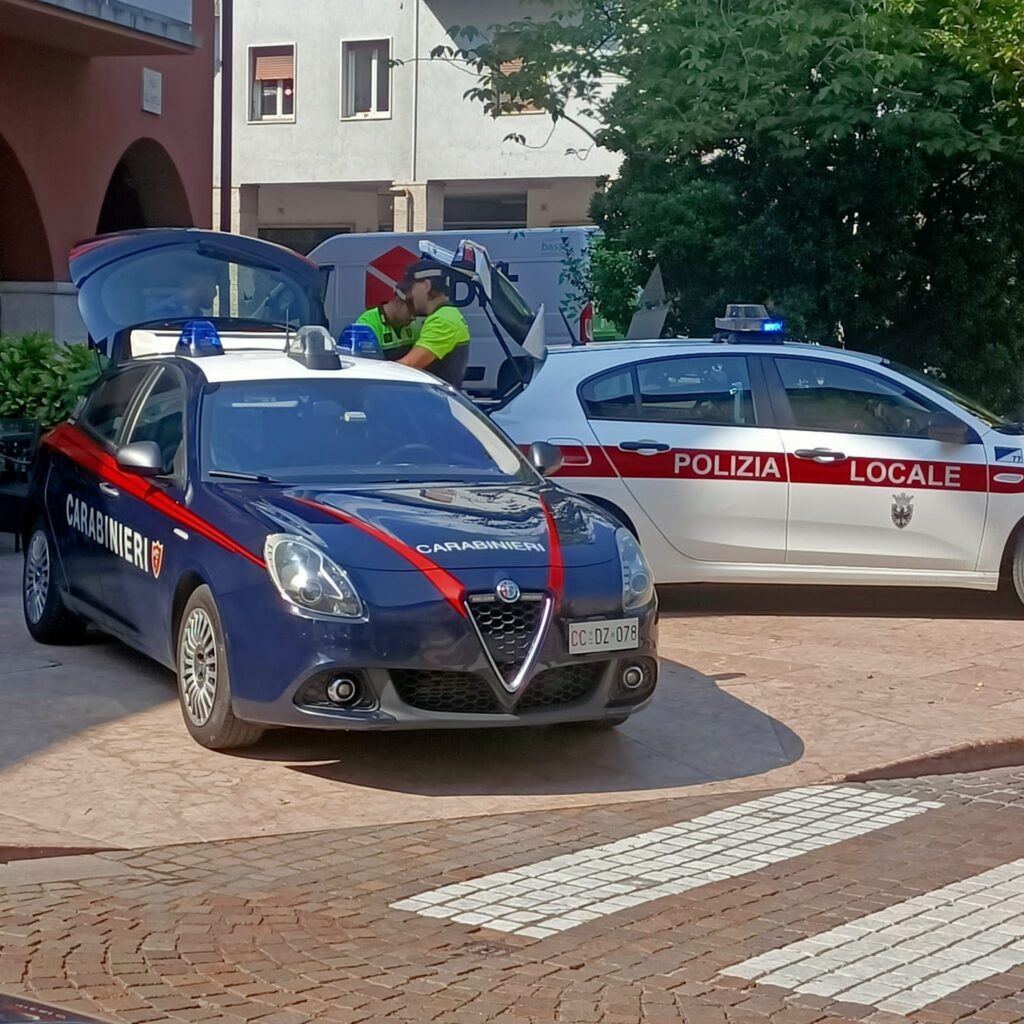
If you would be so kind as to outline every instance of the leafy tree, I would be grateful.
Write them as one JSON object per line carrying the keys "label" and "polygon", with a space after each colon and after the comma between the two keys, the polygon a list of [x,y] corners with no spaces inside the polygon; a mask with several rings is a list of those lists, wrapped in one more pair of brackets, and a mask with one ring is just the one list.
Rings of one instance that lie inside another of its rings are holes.
{"label": "leafy tree", "polygon": [[[1007,408],[1021,399],[1024,230],[1024,144],[1021,127],[1024,74],[1024,6],[1011,0],[570,0],[558,6],[538,0],[540,16],[505,25],[499,48],[472,27],[455,30],[459,45],[437,55],[469,64],[479,76],[469,94],[496,116],[526,99],[586,130],[595,117],[594,141],[624,155],[622,170],[595,198],[594,213],[611,251],[628,255],[645,270],[660,261],[673,305],[670,329],[705,336],[727,301],[764,302],[787,318],[797,337],[882,352],[918,366],[938,366],[949,380]],[[521,60],[509,66],[509,38]]]}

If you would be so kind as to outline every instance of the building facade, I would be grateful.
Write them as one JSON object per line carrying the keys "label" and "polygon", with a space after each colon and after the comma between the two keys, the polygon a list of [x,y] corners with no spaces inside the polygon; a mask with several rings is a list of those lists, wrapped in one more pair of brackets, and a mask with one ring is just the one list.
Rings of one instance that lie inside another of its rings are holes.
{"label": "building facade", "polygon": [[0,0],[0,333],[47,331],[67,342],[84,338],[73,287],[68,282],[67,252],[76,241],[108,231],[151,226],[209,226],[213,152],[213,86],[217,30],[213,0]]}
{"label": "building facade", "polygon": [[[301,7],[285,0],[233,0],[231,201],[232,227],[307,251],[324,238],[341,231],[416,230],[565,226],[589,223],[588,207],[598,176],[616,173],[618,158],[593,146],[588,134],[564,121],[554,128],[548,116],[527,111],[491,119],[478,103],[463,97],[474,81],[464,68],[430,56],[437,47],[454,45],[449,27],[475,25],[483,32],[521,16],[527,8],[489,0],[303,0]],[[512,134],[523,136],[527,145],[505,139]],[[218,189],[214,208],[223,208]]]}

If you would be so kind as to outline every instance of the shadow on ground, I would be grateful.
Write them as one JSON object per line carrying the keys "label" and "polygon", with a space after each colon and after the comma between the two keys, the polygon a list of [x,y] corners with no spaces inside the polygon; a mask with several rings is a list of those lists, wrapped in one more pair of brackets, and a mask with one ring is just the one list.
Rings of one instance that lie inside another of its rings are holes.
{"label": "shadow on ground", "polygon": [[1012,593],[930,588],[850,587],[759,585],[692,584],[659,587],[662,613],[681,616],[750,615],[879,618],[1018,620],[1024,618],[1024,607]]}
{"label": "shadow on ground", "polygon": [[306,764],[293,765],[293,769],[322,779],[378,790],[439,796],[468,795],[524,795],[655,790],[759,775],[799,760],[804,750],[803,740],[788,727],[720,688],[717,680],[670,661],[663,661],[661,683],[653,704],[615,731],[595,731],[582,725],[492,730],[331,734],[312,732],[270,734],[248,757]]}

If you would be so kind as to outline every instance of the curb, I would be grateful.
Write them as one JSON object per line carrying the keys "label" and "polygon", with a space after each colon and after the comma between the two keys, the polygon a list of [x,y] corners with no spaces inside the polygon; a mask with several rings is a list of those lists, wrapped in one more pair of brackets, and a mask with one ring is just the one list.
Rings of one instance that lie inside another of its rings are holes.
{"label": "curb", "polygon": [[843,775],[838,781],[847,782],[865,782],[912,778],[923,776],[969,773],[1001,768],[1024,767],[1024,737],[1010,739],[975,741],[939,748],[924,754],[902,759],[883,765]]}

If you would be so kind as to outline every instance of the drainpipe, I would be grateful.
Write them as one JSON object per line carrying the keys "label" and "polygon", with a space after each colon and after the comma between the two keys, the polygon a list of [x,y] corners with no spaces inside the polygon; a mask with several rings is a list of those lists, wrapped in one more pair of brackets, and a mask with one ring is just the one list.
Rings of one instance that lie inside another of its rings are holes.
{"label": "drainpipe", "polygon": [[413,65],[414,69],[412,109],[411,148],[411,169],[410,184],[415,184],[418,180],[417,176],[418,166],[418,106],[420,67],[420,7],[423,0],[413,0],[414,6],[414,56]]}
{"label": "drainpipe", "polygon": [[220,230],[229,232],[232,228],[232,199],[233,77],[233,0],[221,0],[221,114],[220,137]]}

